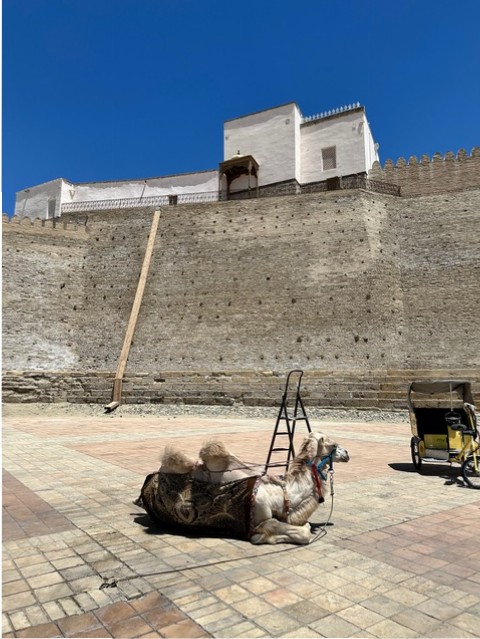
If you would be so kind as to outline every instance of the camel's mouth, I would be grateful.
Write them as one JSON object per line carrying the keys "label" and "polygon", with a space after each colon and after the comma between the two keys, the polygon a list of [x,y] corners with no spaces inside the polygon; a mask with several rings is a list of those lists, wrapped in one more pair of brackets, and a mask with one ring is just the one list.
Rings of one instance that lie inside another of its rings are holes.
{"label": "camel's mouth", "polygon": [[336,448],[335,461],[338,462],[347,462],[351,459],[347,450],[339,446]]}

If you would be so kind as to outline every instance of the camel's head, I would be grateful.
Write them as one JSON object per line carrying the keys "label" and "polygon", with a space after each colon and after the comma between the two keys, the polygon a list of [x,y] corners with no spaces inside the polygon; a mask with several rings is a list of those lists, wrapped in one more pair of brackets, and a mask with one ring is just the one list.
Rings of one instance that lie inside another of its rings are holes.
{"label": "camel's head", "polygon": [[333,453],[332,457],[334,462],[349,462],[349,456],[348,451],[337,443],[336,441],[320,432],[312,432],[306,441],[309,448],[312,452],[312,456],[317,460],[320,460],[332,454]]}

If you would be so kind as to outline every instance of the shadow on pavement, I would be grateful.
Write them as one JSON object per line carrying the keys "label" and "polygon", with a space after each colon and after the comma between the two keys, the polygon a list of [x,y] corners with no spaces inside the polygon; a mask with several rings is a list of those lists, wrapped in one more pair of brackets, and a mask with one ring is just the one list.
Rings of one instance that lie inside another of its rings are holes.
{"label": "shadow on pavement", "polygon": [[396,471],[407,473],[414,473],[423,476],[427,476],[438,477],[445,480],[444,485],[456,485],[462,488],[467,488],[460,474],[460,467],[449,467],[442,464],[422,464],[422,467],[420,471],[416,471],[412,463],[388,463],[389,467]]}
{"label": "shadow on pavement", "polygon": [[131,513],[134,518],[133,522],[145,528],[145,533],[149,535],[177,535],[191,539],[206,538],[217,538],[234,539],[247,541],[242,537],[220,528],[217,529],[208,527],[204,527],[200,528],[176,526],[155,522],[145,513]]}

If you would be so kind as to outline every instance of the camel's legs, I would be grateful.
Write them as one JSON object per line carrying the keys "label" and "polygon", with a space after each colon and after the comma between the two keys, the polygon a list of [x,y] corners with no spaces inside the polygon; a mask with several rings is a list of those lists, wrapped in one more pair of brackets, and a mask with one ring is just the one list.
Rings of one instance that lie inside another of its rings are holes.
{"label": "camel's legs", "polygon": [[254,532],[250,540],[252,544],[272,544],[283,543],[306,544],[310,543],[311,537],[311,530],[308,522],[301,526],[297,526],[285,523],[272,518],[265,521],[255,527]]}

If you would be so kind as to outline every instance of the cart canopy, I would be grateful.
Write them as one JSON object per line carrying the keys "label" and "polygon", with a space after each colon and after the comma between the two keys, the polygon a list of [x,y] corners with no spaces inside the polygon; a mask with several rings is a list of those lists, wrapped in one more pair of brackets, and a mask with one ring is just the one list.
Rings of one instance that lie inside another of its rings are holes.
{"label": "cart canopy", "polygon": [[471,382],[456,380],[442,380],[440,381],[430,381],[412,382],[409,387],[408,394],[408,403],[410,408],[413,408],[411,400],[411,393],[417,393],[427,395],[436,395],[447,394],[454,392],[461,398],[463,402],[474,404],[471,386]]}

